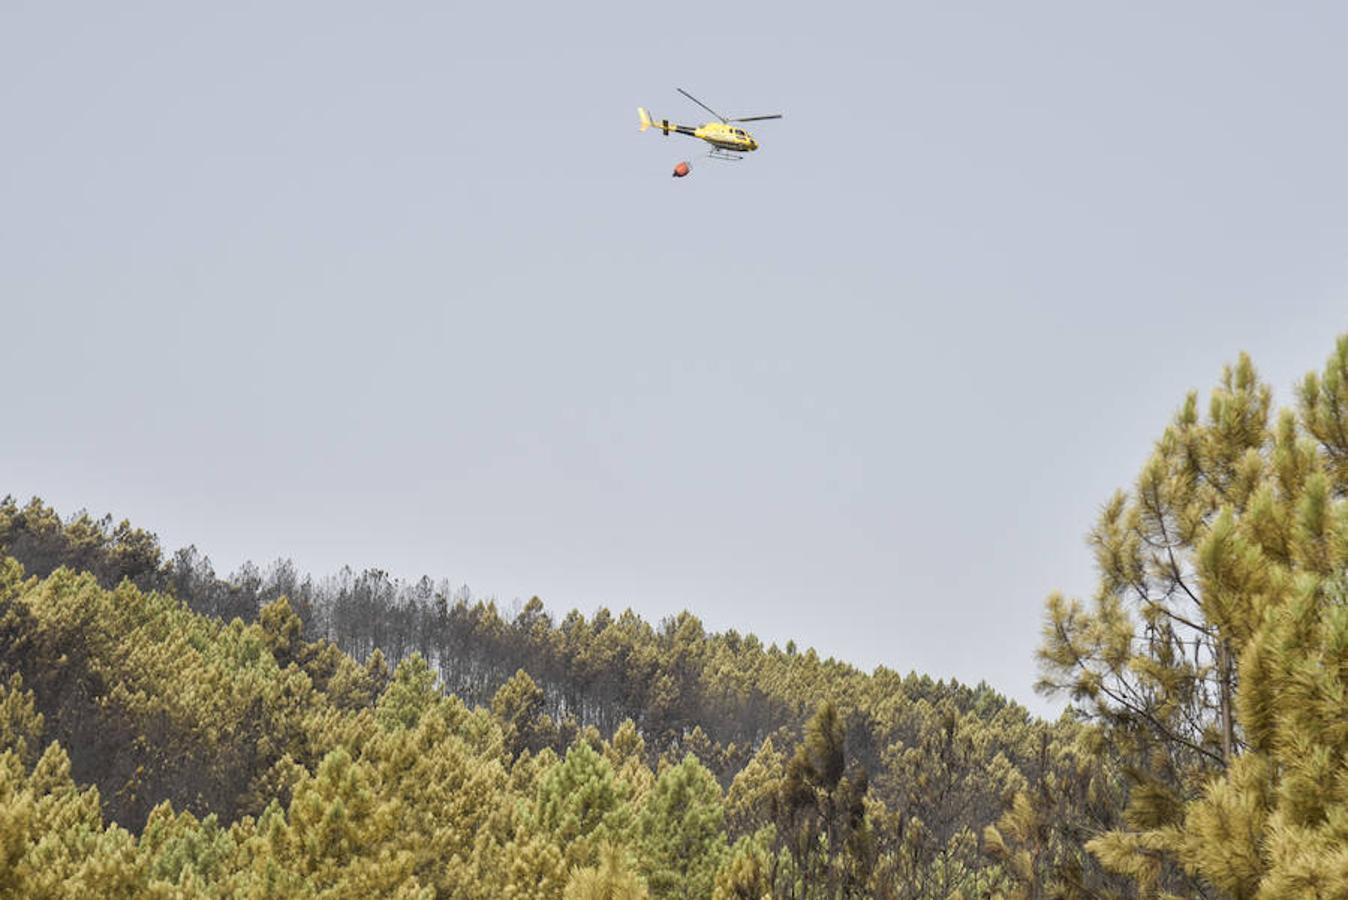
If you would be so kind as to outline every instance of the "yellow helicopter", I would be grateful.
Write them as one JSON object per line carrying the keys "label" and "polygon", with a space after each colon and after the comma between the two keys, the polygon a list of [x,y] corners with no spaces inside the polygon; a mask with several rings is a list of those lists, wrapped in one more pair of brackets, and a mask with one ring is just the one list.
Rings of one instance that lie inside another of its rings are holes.
{"label": "yellow helicopter", "polygon": [[758,149],[759,145],[745,129],[735,127],[735,123],[783,118],[781,114],[751,116],[731,119],[723,116],[681,88],[675,88],[680,93],[715,116],[719,121],[705,124],[697,127],[672,123],[665,119],[655,123],[645,108],[638,108],[641,132],[656,126],[667,136],[672,132],[696,137],[712,145],[708,157],[725,160],[740,160],[742,153]]}

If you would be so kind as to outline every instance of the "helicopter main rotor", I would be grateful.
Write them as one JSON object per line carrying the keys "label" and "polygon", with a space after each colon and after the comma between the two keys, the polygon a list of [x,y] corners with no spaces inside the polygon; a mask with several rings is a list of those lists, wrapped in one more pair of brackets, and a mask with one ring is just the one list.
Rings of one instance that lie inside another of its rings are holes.
{"label": "helicopter main rotor", "polygon": [[757,121],[782,118],[782,114],[763,115],[735,118],[728,118],[720,114],[686,91],[681,88],[676,88],[677,91],[710,113],[723,123],[728,124],[734,122],[742,122]]}

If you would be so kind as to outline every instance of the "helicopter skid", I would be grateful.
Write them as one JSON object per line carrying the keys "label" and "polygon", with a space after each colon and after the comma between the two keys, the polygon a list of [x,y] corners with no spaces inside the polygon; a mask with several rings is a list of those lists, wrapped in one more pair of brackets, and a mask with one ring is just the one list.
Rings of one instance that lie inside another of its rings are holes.
{"label": "helicopter skid", "polygon": [[740,161],[743,157],[738,153],[731,151],[718,148],[715,148],[707,153],[707,158],[728,161]]}

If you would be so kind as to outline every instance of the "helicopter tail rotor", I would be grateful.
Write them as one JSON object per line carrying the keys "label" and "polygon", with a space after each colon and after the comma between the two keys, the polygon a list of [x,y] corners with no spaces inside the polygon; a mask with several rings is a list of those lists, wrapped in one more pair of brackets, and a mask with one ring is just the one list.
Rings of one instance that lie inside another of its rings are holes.
{"label": "helicopter tail rotor", "polygon": [[652,126],[652,121],[650,116],[646,109],[638,107],[638,112],[640,124],[640,131],[643,132]]}

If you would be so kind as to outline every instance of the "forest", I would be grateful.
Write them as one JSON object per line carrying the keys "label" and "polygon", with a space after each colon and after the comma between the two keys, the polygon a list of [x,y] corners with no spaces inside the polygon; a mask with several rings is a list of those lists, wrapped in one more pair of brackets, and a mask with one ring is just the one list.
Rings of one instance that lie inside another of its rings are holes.
{"label": "forest", "polygon": [[195,546],[169,552],[147,526],[5,497],[0,507],[0,892],[5,897],[791,898],[1348,898],[1348,335],[1280,408],[1246,355],[1224,369],[1205,398],[1184,396],[1132,485],[1105,500],[1089,533],[1099,584],[1090,598],[1048,597],[1041,610],[1040,689],[1070,703],[1059,720],[1042,720],[994,690],[880,668],[868,673],[790,642],[783,648],[733,630],[712,634],[688,611],[652,624],[630,611],[551,612],[538,597],[506,608],[442,581],[397,579],[381,569],[305,575],[286,559],[221,575]]}

